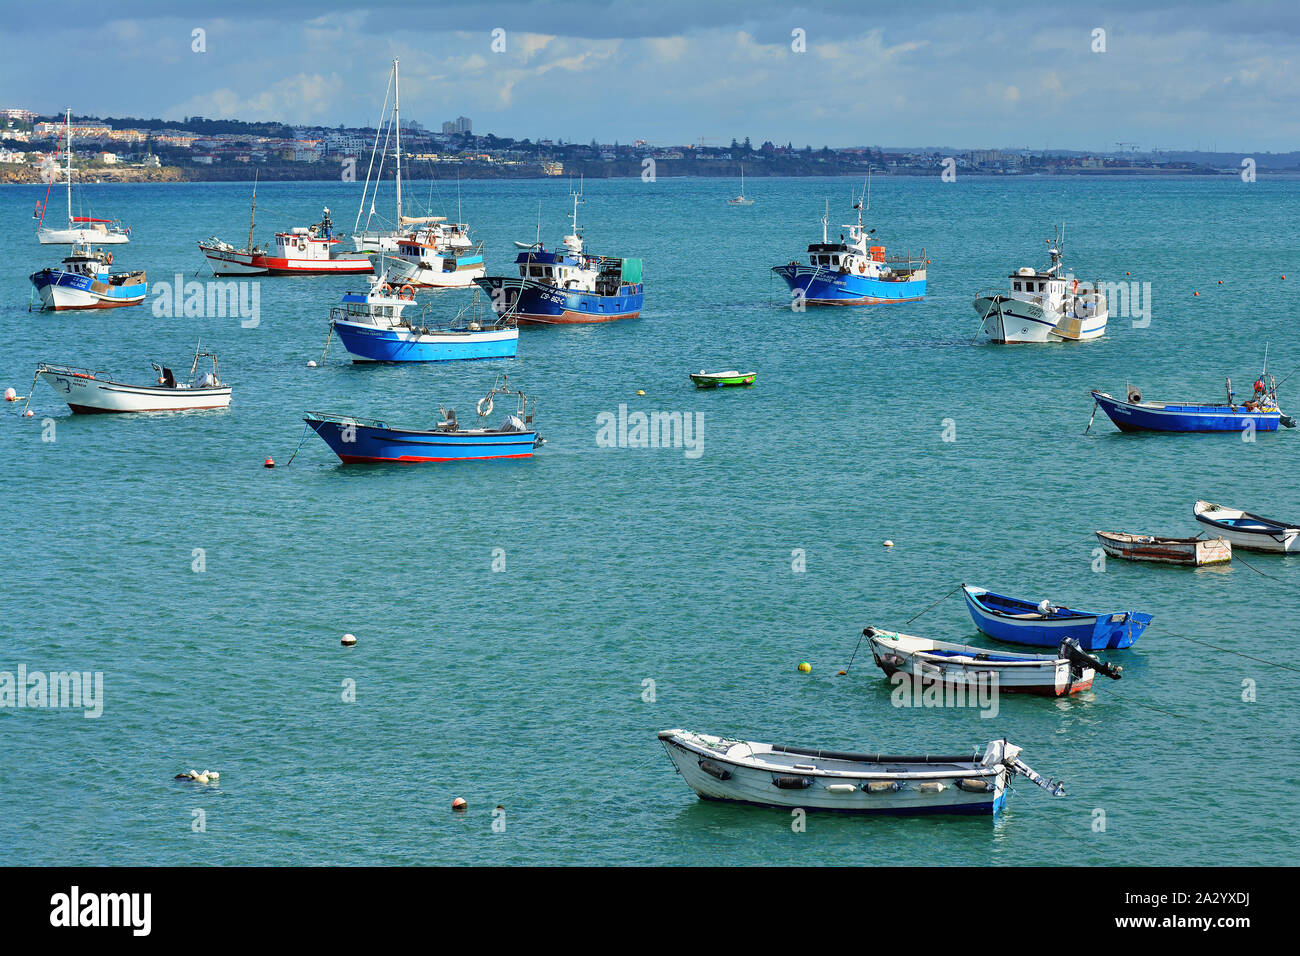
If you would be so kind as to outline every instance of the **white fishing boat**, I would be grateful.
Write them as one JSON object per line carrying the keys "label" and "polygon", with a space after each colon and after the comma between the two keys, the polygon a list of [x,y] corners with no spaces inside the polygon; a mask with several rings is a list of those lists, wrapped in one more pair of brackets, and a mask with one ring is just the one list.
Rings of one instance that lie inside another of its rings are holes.
{"label": "white fishing boat", "polygon": [[78,242],[58,267],[45,267],[29,277],[42,303],[42,308],[56,311],[112,308],[137,305],[144,301],[148,290],[147,275],[143,269],[116,273],[108,271],[113,263],[113,254]]}
{"label": "white fishing boat", "polygon": [[1099,338],[1105,333],[1108,316],[1106,296],[1096,288],[1065,275],[1062,258],[1064,226],[1056,238],[1048,241],[1050,264],[1042,271],[1023,266],[1010,276],[1011,289],[978,292],[973,306],[981,318],[980,334],[992,343],[1007,344],[1083,341]]}
{"label": "white fishing boat", "polygon": [[[36,370],[36,377],[45,381],[69,406],[74,413],[114,413],[180,411],[225,408],[230,405],[232,388],[220,381],[216,354],[196,349],[188,381],[177,381],[171,369],[157,364],[151,365],[157,374],[156,384],[138,385],[121,382],[103,372],[87,369],[41,363]],[[210,358],[211,371],[198,372],[200,358]]]}
{"label": "white fishing boat", "polygon": [[54,175],[57,165],[51,167],[45,199],[41,206],[37,230],[38,241],[42,244],[67,244],[86,243],[98,245],[121,244],[129,242],[130,230],[117,221],[90,217],[74,216],[72,206],[72,160],[70,108],[65,117],[64,149],[66,166],[65,171],[67,199],[67,217],[66,226],[46,226],[44,222],[48,208],[50,189],[54,183]]}
{"label": "white fishing boat", "polygon": [[1018,773],[1055,796],[1064,796],[1064,785],[1042,778],[1018,758],[1022,749],[1004,740],[991,741],[982,754],[974,752],[950,756],[902,756],[831,751],[815,748],[781,746],[672,729],[658,732],[658,738],[682,778],[701,798],[771,807],[890,814],[994,814],[1004,807],[1009,781]]}
{"label": "white fishing boat", "polygon": [[1082,651],[1074,640],[1063,641],[1057,654],[1011,653],[939,641],[867,627],[863,633],[869,639],[875,663],[890,677],[900,673],[923,685],[938,684],[973,690],[986,689],[997,693],[1015,692],[1049,696],[1068,696],[1090,689],[1097,672],[1118,680],[1121,669]]}
{"label": "white fishing boat", "polygon": [[395,252],[369,253],[376,270],[384,268],[395,282],[426,288],[467,288],[486,274],[481,244],[474,246],[469,242],[466,224],[445,224],[440,222],[394,240]]}
{"label": "white fishing boat", "polygon": [[293,227],[289,231],[275,233],[273,247],[269,250],[253,246],[251,223],[248,245],[243,249],[237,249],[231,244],[213,236],[199,243],[199,248],[207,258],[214,276],[266,275],[332,275],[369,273],[373,271],[370,260],[343,248],[341,239],[334,235],[329,207],[324,207],[321,221],[307,227]]}
{"label": "white fishing boat", "polygon": [[1201,500],[1194,504],[1194,515],[1197,520],[1211,528],[1234,545],[1243,549],[1272,552],[1300,552],[1300,524],[1283,522]]}
{"label": "white fishing boat", "polygon": [[1106,554],[1120,559],[1194,566],[1202,566],[1229,562],[1232,557],[1232,547],[1230,542],[1221,537],[1211,538],[1175,538],[1119,532],[1096,531],[1096,535]]}

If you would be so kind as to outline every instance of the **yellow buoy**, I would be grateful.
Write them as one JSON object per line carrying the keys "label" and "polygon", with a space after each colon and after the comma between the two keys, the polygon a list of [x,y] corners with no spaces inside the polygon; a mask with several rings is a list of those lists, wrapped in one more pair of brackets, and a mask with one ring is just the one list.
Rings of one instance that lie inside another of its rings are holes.
{"label": "yellow buoy", "polygon": [[798,666],[798,671],[805,674],[811,672],[811,665],[807,662],[801,662]]}
{"label": "yellow buoy", "polygon": [[637,395],[639,396],[643,396],[646,394],[644,390],[637,390]]}

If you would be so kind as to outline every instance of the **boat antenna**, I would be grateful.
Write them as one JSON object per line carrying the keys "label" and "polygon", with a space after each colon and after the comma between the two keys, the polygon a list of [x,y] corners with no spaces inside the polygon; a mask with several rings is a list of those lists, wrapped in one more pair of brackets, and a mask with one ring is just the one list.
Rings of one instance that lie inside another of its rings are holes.
{"label": "boat antenna", "polygon": [[250,229],[247,247],[247,251],[251,255],[254,249],[253,240],[255,224],[256,189],[259,171],[255,170],[255,181],[253,191],[252,201],[250,209]]}
{"label": "boat antenna", "polygon": [[828,243],[828,235],[829,201],[825,200],[824,214],[822,218],[823,230],[823,243],[824,245]]}
{"label": "boat antenna", "polygon": [[535,245],[539,248],[541,247],[540,234],[540,225],[542,205],[541,201],[539,200],[538,206],[537,227]]}

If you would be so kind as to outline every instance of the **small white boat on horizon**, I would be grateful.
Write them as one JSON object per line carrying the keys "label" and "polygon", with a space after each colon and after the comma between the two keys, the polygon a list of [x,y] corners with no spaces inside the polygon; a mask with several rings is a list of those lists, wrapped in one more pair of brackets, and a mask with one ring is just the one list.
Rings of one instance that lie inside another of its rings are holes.
{"label": "small white boat on horizon", "polygon": [[1093,340],[1104,335],[1108,317],[1107,299],[1100,290],[1065,275],[1062,257],[1064,227],[1053,240],[1048,240],[1050,264],[1041,271],[1023,266],[1010,275],[1011,289],[982,291],[977,294],[973,304],[981,319],[979,334],[995,344],[1017,344]]}
{"label": "small white boat on horizon", "polygon": [[[121,382],[100,371],[42,363],[36,368],[36,377],[45,381],[69,406],[72,412],[84,414],[180,411],[227,408],[231,402],[232,387],[221,383],[216,354],[197,349],[187,382],[178,382],[170,368],[156,364],[151,365],[158,375],[155,385],[137,385]],[[199,359],[211,358],[212,371],[198,372]]]}

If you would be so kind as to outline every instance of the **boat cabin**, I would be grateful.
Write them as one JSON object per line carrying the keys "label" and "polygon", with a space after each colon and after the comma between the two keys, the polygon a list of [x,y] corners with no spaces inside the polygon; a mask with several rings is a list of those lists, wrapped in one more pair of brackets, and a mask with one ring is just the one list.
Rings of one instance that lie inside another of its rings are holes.
{"label": "boat cabin", "polygon": [[332,223],[327,206],[323,212],[322,221],[307,227],[294,227],[288,232],[276,233],[275,238],[275,250],[274,254],[276,258],[318,261],[331,259],[331,247],[341,241],[332,236]]}
{"label": "boat cabin", "polygon": [[520,277],[554,288],[580,292],[589,292],[604,296],[626,294],[628,285],[634,285],[640,281],[640,260],[615,258],[568,252],[549,252],[539,247],[519,254],[516,259]]}

